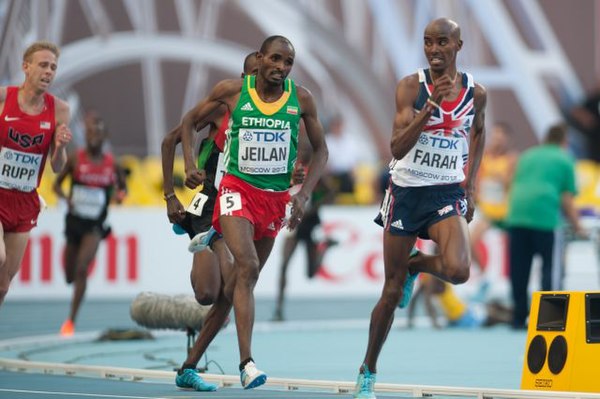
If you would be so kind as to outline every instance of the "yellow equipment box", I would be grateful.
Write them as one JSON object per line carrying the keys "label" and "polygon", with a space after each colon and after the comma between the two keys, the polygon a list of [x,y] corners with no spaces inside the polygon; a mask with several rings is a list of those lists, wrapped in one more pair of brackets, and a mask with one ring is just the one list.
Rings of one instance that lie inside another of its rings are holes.
{"label": "yellow equipment box", "polygon": [[535,292],[532,299],[521,385],[521,389],[555,391],[593,392],[600,393],[600,292],[555,291],[557,292]]}

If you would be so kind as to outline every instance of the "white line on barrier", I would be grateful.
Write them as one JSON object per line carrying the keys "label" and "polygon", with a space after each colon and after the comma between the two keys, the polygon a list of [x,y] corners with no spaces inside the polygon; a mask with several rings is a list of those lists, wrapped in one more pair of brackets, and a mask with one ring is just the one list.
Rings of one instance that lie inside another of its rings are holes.
{"label": "white line on barrier", "polygon": [[[479,399],[546,399],[550,398],[559,399],[600,399],[600,394],[593,393],[536,391],[483,388],[468,388],[456,387],[377,383],[374,390],[379,393],[400,393],[409,394],[413,397],[429,397],[439,395],[473,397]],[[172,382],[176,372],[100,366],[64,364],[60,363],[32,362],[13,359],[0,358],[0,368],[7,371],[34,372],[39,372],[47,374],[57,374],[62,373],[67,375],[94,376],[103,378],[136,381],[148,380]],[[311,389],[318,389],[329,392],[340,393],[347,393],[352,391],[354,387],[354,382],[277,378],[269,378],[265,386],[288,390]],[[239,377],[230,375],[202,374],[205,380],[226,387],[239,386]]]}

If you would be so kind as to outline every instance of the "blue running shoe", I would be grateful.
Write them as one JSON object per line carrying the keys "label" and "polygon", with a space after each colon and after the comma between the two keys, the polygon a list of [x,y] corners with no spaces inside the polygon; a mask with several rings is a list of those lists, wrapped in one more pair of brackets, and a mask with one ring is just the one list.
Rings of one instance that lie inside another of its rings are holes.
{"label": "blue running shoe", "polygon": [[376,399],[374,391],[374,387],[376,380],[376,374],[370,372],[365,364],[363,367],[363,372],[358,375],[357,381],[354,394],[354,399]]}
{"label": "blue running shoe", "polygon": [[213,237],[217,233],[215,229],[211,227],[208,231],[199,233],[192,238],[189,244],[188,249],[189,252],[194,253],[203,251],[205,249],[209,248],[209,245]]}
{"label": "blue running shoe", "polygon": [[252,360],[246,364],[241,372],[240,377],[242,386],[246,389],[250,389],[255,388],[262,385],[266,383],[267,379],[267,375],[263,372],[257,369],[255,364]]}
{"label": "blue running shoe", "polygon": [[[416,279],[418,278],[419,272],[411,273],[409,271],[406,278],[403,288],[403,292],[402,297],[399,304],[399,308],[405,308],[409,305],[412,295]],[[414,257],[418,255],[419,251],[413,247],[409,255],[409,259]]]}
{"label": "blue running shoe", "polygon": [[218,387],[217,385],[205,382],[195,370],[189,369],[184,369],[181,374],[177,374],[175,381],[178,388],[185,389],[200,391],[216,391]]}

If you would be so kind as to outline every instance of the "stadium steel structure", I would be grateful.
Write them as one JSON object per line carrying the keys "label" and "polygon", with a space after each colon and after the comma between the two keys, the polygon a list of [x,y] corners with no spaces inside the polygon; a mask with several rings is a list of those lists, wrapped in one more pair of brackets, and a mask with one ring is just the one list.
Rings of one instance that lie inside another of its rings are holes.
{"label": "stadium steel structure", "polygon": [[[27,45],[36,39],[48,39],[61,45],[60,70],[53,90],[69,100],[77,120],[79,113],[79,97],[73,88],[76,83],[91,78],[96,74],[123,65],[137,63],[141,66],[144,115],[138,116],[146,135],[145,154],[159,154],[161,139],[169,127],[164,110],[162,61],[167,60],[189,63],[186,91],[179,99],[182,113],[194,104],[209,87],[208,65],[232,77],[240,73],[240,61],[253,48],[219,36],[217,22],[222,13],[235,11],[244,18],[232,24],[253,24],[264,36],[283,33],[293,41],[298,54],[296,67],[329,113],[344,112],[357,140],[366,146],[375,159],[386,154],[393,115],[393,88],[396,80],[423,65],[422,44],[422,28],[435,15],[447,15],[457,20],[470,41],[459,58],[460,64],[489,89],[508,89],[514,93],[534,133],[540,138],[548,125],[560,119],[560,109],[551,92],[552,87],[571,100],[581,98],[581,85],[537,1],[523,1],[518,3],[522,17],[528,20],[529,33],[541,41],[540,49],[530,50],[519,33],[505,2],[498,0],[411,1],[375,0],[320,1],[316,0],[231,0],[173,0],[168,2],[174,13],[179,31],[159,30],[157,20],[166,2],[142,0],[4,0],[0,2],[0,83],[17,85],[22,79],[20,56]],[[69,7],[80,7],[90,33],[65,42],[64,34]],[[114,16],[109,10],[117,2],[132,25],[129,31],[115,30]],[[482,66],[483,49],[488,49],[497,62],[495,66]],[[544,77],[551,77],[551,85],[545,84]]]}

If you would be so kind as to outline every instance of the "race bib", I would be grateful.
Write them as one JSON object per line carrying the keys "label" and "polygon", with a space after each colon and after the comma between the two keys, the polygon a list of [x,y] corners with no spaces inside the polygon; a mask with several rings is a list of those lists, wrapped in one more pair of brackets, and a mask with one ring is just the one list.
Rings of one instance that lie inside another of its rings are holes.
{"label": "race bib", "polygon": [[77,216],[88,219],[98,219],[102,213],[107,203],[106,192],[104,188],[92,187],[80,185],[74,185],[72,189],[71,198],[71,205],[72,203],[71,213]]}
{"label": "race bib", "polygon": [[242,208],[242,204],[241,197],[240,193],[235,192],[231,193],[222,194],[219,199],[220,203],[220,214],[225,215],[229,214],[234,211],[241,210]]}
{"label": "race bib", "polygon": [[209,198],[209,197],[201,192],[198,192],[194,197],[187,209],[186,211],[193,214],[197,216],[201,216],[205,205]]}
{"label": "race bib", "polygon": [[290,146],[291,130],[245,129],[240,129],[239,136],[239,142],[238,165],[240,171],[246,174],[258,174],[262,175],[279,174],[287,173],[290,154]]}
{"label": "race bib", "polygon": [[10,189],[14,189],[25,192],[32,192],[37,186],[39,173],[43,157],[42,154],[37,154],[27,153],[4,147],[0,151],[0,187]]}

